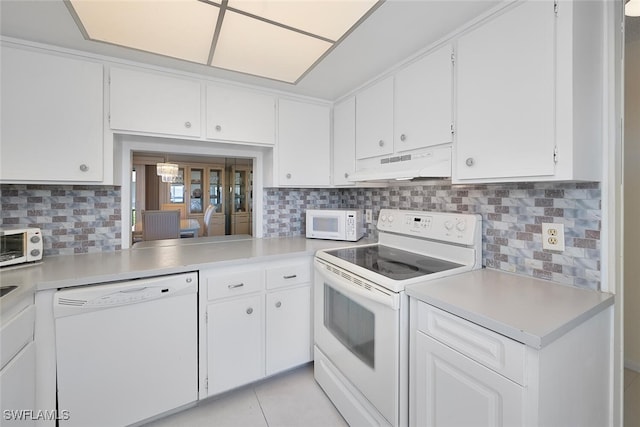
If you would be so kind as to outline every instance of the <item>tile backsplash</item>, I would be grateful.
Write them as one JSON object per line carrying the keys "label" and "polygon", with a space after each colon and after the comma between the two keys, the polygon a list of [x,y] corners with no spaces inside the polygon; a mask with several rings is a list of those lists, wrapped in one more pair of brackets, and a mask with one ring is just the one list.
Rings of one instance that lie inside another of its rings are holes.
{"label": "tile backsplash", "polygon": [[[455,185],[430,182],[384,188],[340,189],[288,189],[268,188],[263,191],[263,229],[265,237],[305,235],[305,209],[314,208],[349,208],[372,209],[375,222],[381,208],[466,212],[480,214],[483,219],[483,266],[593,289],[600,289],[601,192],[599,183],[527,183],[511,184]],[[1,224],[17,224],[38,226],[43,228],[45,255],[56,255],[120,250],[121,246],[121,193],[118,187],[21,185],[2,184],[0,188]],[[565,227],[566,250],[561,253],[542,251],[541,222],[563,223]],[[373,224],[367,224],[367,234],[375,239],[377,233]]]}
{"label": "tile backsplash", "polygon": [[[593,289],[600,289],[600,261],[601,193],[599,183],[573,183],[535,183],[468,185],[435,184],[402,186],[370,189],[315,190],[301,189],[268,189],[265,193],[265,223],[278,225],[265,228],[265,236],[285,236],[305,234],[304,213],[307,208],[334,207],[372,209],[375,223],[381,208],[445,211],[480,214],[483,219],[483,266]],[[541,225],[544,221],[564,224],[566,249],[562,254],[542,250]],[[367,224],[367,235],[377,238],[374,224]]]}
{"label": "tile backsplash", "polygon": [[113,251],[121,249],[121,192],[119,187],[97,186],[69,186],[4,184],[0,188],[1,225],[15,225],[41,227],[42,231],[44,255],[68,255],[78,253]]}

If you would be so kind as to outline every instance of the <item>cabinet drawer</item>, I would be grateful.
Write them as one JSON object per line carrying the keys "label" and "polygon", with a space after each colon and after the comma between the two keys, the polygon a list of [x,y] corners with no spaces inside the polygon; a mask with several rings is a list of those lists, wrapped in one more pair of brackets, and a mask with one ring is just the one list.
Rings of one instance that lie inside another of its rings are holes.
{"label": "cabinet drawer", "polygon": [[266,270],[266,285],[267,289],[272,289],[292,285],[310,282],[311,280],[311,260],[304,260],[306,261],[289,264],[280,267],[270,268]]}
{"label": "cabinet drawer", "polygon": [[525,351],[525,345],[439,309],[424,303],[418,303],[417,329],[434,338],[453,349],[519,384],[524,385]]}
{"label": "cabinet drawer", "polygon": [[34,338],[35,310],[35,305],[30,305],[10,320],[4,324],[0,330],[0,368],[4,367],[16,354]]}
{"label": "cabinet drawer", "polygon": [[253,270],[238,272],[222,272],[219,274],[213,274],[207,278],[207,283],[208,299],[211,300],[247,294],[253,292],[261,291],[264,287],[263,272],[262,268]]}

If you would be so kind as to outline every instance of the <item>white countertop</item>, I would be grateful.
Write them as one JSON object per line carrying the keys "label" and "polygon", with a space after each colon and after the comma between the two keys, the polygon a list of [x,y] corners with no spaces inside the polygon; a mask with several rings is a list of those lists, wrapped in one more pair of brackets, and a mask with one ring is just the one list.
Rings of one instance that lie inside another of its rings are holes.
{"label": "white countertop", "polygon": [[312,254],[321,249],[372,243],[363,239],[358,243],[338,241],[307,239],[303,236],[259,239],[253,238],[240,240],[212,239],[182,239],[175,245],[158,244],[151,247],[136,248],[113,252],[48,257],[38,264],[0,271],[0,281],[3,285],[12,283],[34,287],[35,291],[116,281],[199,270],[204,267],[232,265],[247,261],[255,261],[284,258],[294,255]]}
{"label": "white countertop", "polygon": [[607,307],[613,304],[615,297],[611,294],[554,283],[533,278],[489,269],[483,269],[409,286],[405,289],[409,296],[434,306],[532,347],[541,348]]}

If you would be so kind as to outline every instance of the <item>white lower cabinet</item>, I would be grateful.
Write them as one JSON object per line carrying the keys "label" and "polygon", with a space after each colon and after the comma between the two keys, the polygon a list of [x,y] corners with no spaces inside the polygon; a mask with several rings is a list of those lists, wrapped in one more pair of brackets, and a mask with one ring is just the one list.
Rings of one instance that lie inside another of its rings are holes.
{"label": "white lower cabinet", "polygon": [[214,268],[200,271],[200,283],[205,285],[200,289],[200,399],[218,394],[308,362],[312,360],[311,275],[311,256],[303,256],[284,261],[277,261],[268,263],[258,262],[236,267]]}
{"label": "white lower cabinet", "polygon": [[263,325],[263,302],[264,298],[261,294],[208,305],[207,340],[212,344],[208,353],[209,381],[208,386],[210,394],[215,394],[259,379],[264,376]]}
{"label": "white lower cabinet", "polygon": [[311,322],[302,321],[310,318],[311,308],[311,286],[303,286],[269,293],[266,296],[266,374],[270,375],[310,361],[312,352],[311,339],[312,331]]}
{"label": "white lower cabinet", "polygon": [[529,426],[597,426],[608,425],[609,403],[607,396],[610,388],[606,366],[609,366],[608,336],[611,325],[611,310],[603,311],[541,348],[531,347],[420,301],[411,298],[410,339],[410,426],[422,427],[473,426]]}
{"label": "white lower cabinet", "polygon": [[[522,403],[523,390],[521,386],[500,375],[423,333],[416,333],[416,358],[420,361],[416,366],[416,415],[417,425],[432,426],[517,426],[521,424],[523,410]],[[464,410],[460,407],[464,404]]]}

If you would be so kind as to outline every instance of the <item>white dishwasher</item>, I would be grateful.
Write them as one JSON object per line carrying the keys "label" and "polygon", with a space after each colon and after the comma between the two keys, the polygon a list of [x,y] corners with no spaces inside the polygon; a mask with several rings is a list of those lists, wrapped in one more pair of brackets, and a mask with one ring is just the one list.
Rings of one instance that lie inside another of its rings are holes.
{"label": "white dishwasher", "polygon": [[197,273],[182,274],[60,290],[54,296],[54,309],[56,338],[58,413],[69,414],[59,420],[60,426],[123,426],[138,422],[197,400],[198,381],[197,350]]}

